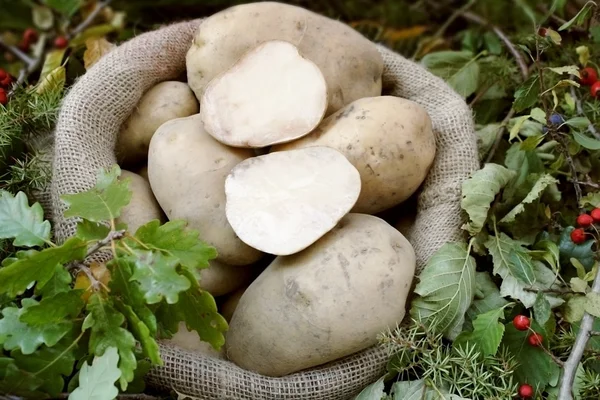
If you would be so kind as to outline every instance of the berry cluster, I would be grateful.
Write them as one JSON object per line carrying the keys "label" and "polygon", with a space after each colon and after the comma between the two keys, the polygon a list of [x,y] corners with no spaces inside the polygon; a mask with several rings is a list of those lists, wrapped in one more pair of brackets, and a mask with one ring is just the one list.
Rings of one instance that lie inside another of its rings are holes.
{"label": "berry cluster", "polygon": [[6,71],[5,70],[0,68],[0,104],[2,105],[6,105],[8,101],[8,96],[7,91],[9,88],[13,80],[12,76]]}
{"label": "berry cluster", "polygon": [[[525,331],[530,330],[531,332],[527,338],[529,345],[536,347],[543,345],[543,336],[536,332],[531,329],[531,324],[530,320],[527,316],[523,315],[516,315],[513,320],[513,325],[517,330],[521,331]],[[526,383],[524,383],[519,386],[518,392],[519,396],[523,399],[529,399],[533,398],[534,394],[534,390],[532,386]]]}
{"label": "berry cluster", "polygon": [[595,223],[600,223],[600,208],[594,208],[588,215],[587,213],[579,215],[577,218],[577,224],[579,227],[573,230],[570,236],[572,241],[576,244],[580,244],[586,242],[586,229],[593,227]]}
{"label": "berry cluster", "polygon": [[580,83],[586,86],[590,86],[590,93],[594,98],[600,97],[600,81],[598,81],[598,76],[597,72],[594,68],[590,67],[586,67],[580,71]]}

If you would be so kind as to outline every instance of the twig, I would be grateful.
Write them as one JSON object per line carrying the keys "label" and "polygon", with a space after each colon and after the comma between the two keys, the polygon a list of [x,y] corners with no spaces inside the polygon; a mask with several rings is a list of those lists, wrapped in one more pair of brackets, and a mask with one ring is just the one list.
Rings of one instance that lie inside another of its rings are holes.
{"label": "twig", "polygon": [[600,336],[600,331],[590,331],[589,334],[591,336]]}
{"label": "twig", "polygon": [[[578,115],[585,117],[585,114],[582,105],[581,100],[577,97],[575,89],[572,85],[570,91],[571,96],[574,100],[575,102]],[[593,134],[592,135],[598,139],[600,139],[600,134],[591,123],[588,127],[588,131]],[[575,77],[571,76],[570,78],[572,79]]]}
{"label": "twig", "polygon": [[35,60],[23,52],[18,48],[15,46],[10,45],[5,42],[1,37],[0,40],[0,46],[3,47],[14,55],[22,61],[27,65],[32,65],[35,61]]}
{"label": "twig", "polygon": [[600,184],[589,181],[580,181],[575,179],[571,179],[569,180],[573,183],[576,183],[580,185],[587,186],[597,189],[600,189]]}
{"label": "twig", "polygon": [[87,17],[84,21],[83,21],[76,27],[67,35],[67,39],[69,40],[83,31],[92,24],[94,20],[102,10],[110,4],[113,0],[106,0],[97,4],[95,8]]}
{"label": "twig", "polygon": [[[564,364],[564,369],[563,376],[561,380],[559,392],[557,400],[573,400],[572,389],[576,372],[576,371],[588,342],[593,325],[594,317],[586,312],[581,320],[580,329],[577,335],[571,352],[567,360]],[[600,293],[600,273],[597,273],[591,289],[593,293]]]}
{"label": "twig", "polygon": [[564,368],[564,366],[565,362],[560,359],[553,354],[549,349],[545,348],[546,347],[542,345],[538,346],[548,355],[551,357],[554,362],[562,368]]}
{"label": "twig", "polygon": [[87,253],[86,258],[90,256],[98,251],[103,247],[116,240],[120,239],[124,237],[126,232],[125,230],[120,230],[116,231],[112,231],[103,239],[97,242],[94,246],[89,249]]}
{"label": "twig", "polygon": [[485,163],[489,163],[494,156],[501,142],[504,131],[510,120],[516,113],[515,109],[511,107],[511,109],[507,114],[501,124],[496,134],[495,140],[484,162]]}

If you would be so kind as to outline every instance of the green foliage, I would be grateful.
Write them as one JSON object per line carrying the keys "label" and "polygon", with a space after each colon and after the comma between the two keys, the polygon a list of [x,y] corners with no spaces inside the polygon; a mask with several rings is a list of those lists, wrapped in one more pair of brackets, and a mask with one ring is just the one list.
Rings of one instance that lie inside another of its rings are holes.
{"label": "green foliage", "polygon": [[85,363],[81,369],[79,376],[79,386],[69,395],[69,400],[112,400],[120,393],[113,383],[121,377],[121,371],[117,366],[119,359],[119,355],[117,351],[114,347],[109,347],[102,356],[94,358],[92,365]]}

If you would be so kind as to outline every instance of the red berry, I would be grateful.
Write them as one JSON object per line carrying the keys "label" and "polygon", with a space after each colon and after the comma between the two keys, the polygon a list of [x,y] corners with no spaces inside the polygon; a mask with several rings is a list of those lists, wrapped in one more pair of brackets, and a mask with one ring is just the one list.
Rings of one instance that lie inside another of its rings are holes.
{"label": "red berry", "polygon": [[30,44],[35,43],[38,39],[38,34],[36,30],[32,28],[29,28],[24,31],[23,36],[23,40],[26,42]]}
{"label": "red berry", "polygon": [[62,49],[67,47],[68,45],[68,40],[63,36],[58,36],[54,41],[54,46],[57,48]]}
{"label": "red berry", "polygon": [[6,105],[8,102],[8,97],[6,91],[2,88],[0,88],[0,104],[2,105]]}
{"label": "red berry", "polygon": [[533,387],[531,385],[527,384],[523,384],[519,387],[518,392],[519,396],[524,399],[529,399],[533,397],[534,393]]}
{"label": "red berry", "polygon": [[596,208],[592,210],[590,214],[594,222],[600,222],[600,208]]}
{"label": "red berry", "polygon": [[583,85],[589,85],[587,86],[594,84],[598,79],[597,71],[593,68],[592,67],[588,67],[581,70],[580,73],[581,78],[580,81]]}
{"label": "red berry", "polygon": [[12,82],[12,78],[9,74],[5,74],[7,75],[2,79],[0,79],[0,87],[8,88],[9,86]]}
{"label": "red berry", "polygon": [[592,216],[587,214],[582,214],[577,217],[577,224],[581,227],[585,228],[590,226],[593,224],[594,220]]}
{"label": "red berry", "polygon": [[538,34],[540,36],[545,37],[547,33],[547,29],[542,27],[540,29],[539,27]]}
{"label": "red berry", "polygon": [[596,81],[596,82],[592,84],[590,88],[590,92],[593,97],[598,97],[598,93],[600,90],[600,81]]}
{"label": "red berry", "polygon": [[537,333],[532,333],[532,334],[528,336],[528,341],[531,346],[535,346],[536,347],[542,344],[543,342],[543,337],[541,334]]}
{"label": "red berry", "polygon": [[580,244],[586,241],[585,235],[585,231],[581,228],[577,228],[572,231],[570,235],[572,241],[576,244]]}
{"label": "red berry", "polygon": [[30,43],[23,39],[22,39],[18,45],[18,48],[23,52],[28,52],[30,48]]}
{"label": "red berry", "polygon": [[529,329],[530,325],[530,321],[529,318],[523,315],[517,315],[513,320],[513,324],[516,329],[520,331],[524,331]]}

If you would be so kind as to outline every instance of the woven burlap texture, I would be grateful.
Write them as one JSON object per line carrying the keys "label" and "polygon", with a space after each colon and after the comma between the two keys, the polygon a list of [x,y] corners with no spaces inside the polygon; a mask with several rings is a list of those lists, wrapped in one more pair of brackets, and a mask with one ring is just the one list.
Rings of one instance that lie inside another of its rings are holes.
{"label": "woven burlap texture", "polygon": [[[85,191],[94,186],[99,168],[109,168],[116,162],[114,147],[119,128],[134,108],[144,92],[160,81],[176,79],[185,72],[185,56],[200,20],[170,25],[141,35],[122,44],[106,55],[73,85],[64,100],[55,132],[51,185],[51,209],[47,213],[53,217],[55,239],[60,243],[76,233],[76,220],[64,218],[65,205],[60,199],[60,195]],[[417,220],[408,235],[417,255],[418,271],[422,270],[430,256],[445,243],[461,239],[461,184],[478,166],[478,155],[471,111],[463,99],[441,80],[416,63],[406,59],[382,46],[377,45],[385,63],[383,82],[386,93],[415,101],[425,107],[432,119],[437,145],[436,160],[419,194]],[[384,373],[388,352],[377,346],[329,364],[279,378],[264,377],[242,369],[228,361],[218,360],[163,344],[161,348],[164,366],[152,369],[148,377],[148,384],[163,389],[173,389],[191,398],[210,400],[346,400],[354,397],[362,388],[378,379]],[[47,200],[47,193],[41,193],[40,197]]]}

